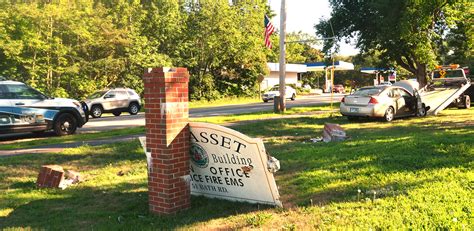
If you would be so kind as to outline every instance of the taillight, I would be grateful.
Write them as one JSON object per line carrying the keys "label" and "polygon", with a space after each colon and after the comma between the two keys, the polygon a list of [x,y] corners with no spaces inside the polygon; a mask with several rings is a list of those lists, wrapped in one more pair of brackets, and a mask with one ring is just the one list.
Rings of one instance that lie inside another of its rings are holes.
{"label": "taillight", "polygon": [[378,104],[379,103],[375,98],[371,97],[369,101],[369,104]]}
{"label": "taillight", "polygon": [[345,98],[344,96],[341,100],[342,104],[343,103],[345,102]]}

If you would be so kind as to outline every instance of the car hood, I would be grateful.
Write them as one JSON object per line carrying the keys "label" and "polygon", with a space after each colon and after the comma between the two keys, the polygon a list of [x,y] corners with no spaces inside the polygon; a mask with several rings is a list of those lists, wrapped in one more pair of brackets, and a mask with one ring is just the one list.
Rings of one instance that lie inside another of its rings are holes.
{"label": "car hood", "polygon": [[266,95],[277,95],[277,96],[281,93],[278,91],[270,91],[268,92],[263,93]]}
{"label": "car hood", "polygon": [[79,103],[77,100],[65,98],[54,98],[52,99],[48,99],[44,100],[34,103],[34,106],[59,107],[72,107],[76,108],[79,107],[75,104]]}

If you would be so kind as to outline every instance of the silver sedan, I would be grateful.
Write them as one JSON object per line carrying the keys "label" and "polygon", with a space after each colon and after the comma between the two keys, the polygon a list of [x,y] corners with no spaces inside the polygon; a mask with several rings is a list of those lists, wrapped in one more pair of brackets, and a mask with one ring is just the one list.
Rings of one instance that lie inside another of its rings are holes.
{"label": "silver sedan", "polygon": [[347,116],[349,120],[359,117],[369,117],[382,118],[386,121],[391,121],[395,118],[415,115],[422,116],[426,115],[426,109],[424,104],[422,104],[420,98],[416,96],[416,90],[412,93],[405,88],[398,86],[380,86],[364,87],[359,89],[352,94],[344,97],[341,101],[340,108],[340,112],[342,115]]}

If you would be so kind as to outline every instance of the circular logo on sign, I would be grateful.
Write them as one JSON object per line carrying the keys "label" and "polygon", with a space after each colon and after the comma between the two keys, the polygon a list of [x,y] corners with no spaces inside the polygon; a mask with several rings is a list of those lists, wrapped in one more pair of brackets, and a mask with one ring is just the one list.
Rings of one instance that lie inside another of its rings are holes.
{"label": "circular logo on sign", "polygon": [[199,167],[202,168],[204,168],[208,166],[209,160],[208,156],[205,150],[199,145],[194,143],[192,145],[190,149],[190,153],[192,161]]}

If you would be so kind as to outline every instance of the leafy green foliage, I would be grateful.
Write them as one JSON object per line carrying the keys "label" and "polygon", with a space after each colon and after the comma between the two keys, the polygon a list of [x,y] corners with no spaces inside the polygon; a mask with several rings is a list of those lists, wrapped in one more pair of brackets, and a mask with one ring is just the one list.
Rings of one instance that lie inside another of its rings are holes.
{"label": "leafy green foliage", "polygon": [[266,61],[266,50],[263,44],[263,15],[269,11],[265,1],[236,1],[232,4],[225,0],[186,1],[164,0],[149,1],[127,0],[105,0],[91,1],[80,0],[72,2],[55,1],[51,2],[31,1],[1,1],[0,6],[0,74],[9,78],[25,82],[52,96],[83,98],[94,91],[110,87],[131,87],[141,93],[143,86],[141,79],[144,68],[164,66],[186,66],[191,74],[190,86],[192,99],[213,99],[225,96],[244,95],[251,95],[257,92],[257,77],[267,72]]}
{"label": "leafy green foliage", "polygon": [[[354,1],[330,0],[333,9],[331,19],[325,20],[316,26],[318,32],[325,37],[335,36],[338,40],[350,37],[356,38],[358,47],[364,52],[375,50],[380,52],[384,62],[395,62],[402,67],[416,76],[421,85],[426,84],[426,78],[427,70],[436,64],[437,52],[435,41],[440,40],[447,40],[446,35],[440,32],[440,28],[452,29],[461,28],[466,19],[472,18],[472,13],[468,10],[471,3],[463,0],[453,0],[417,1],[413,0],[393,1],[386,0],[366,1]],[[328,40],[325,45],[326,50],[333,46],[335,41]],[[469,30],[463,30],[464,35]],[[472,44],[472,40],[465,41]]]}

